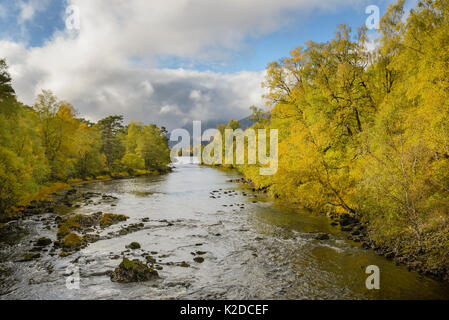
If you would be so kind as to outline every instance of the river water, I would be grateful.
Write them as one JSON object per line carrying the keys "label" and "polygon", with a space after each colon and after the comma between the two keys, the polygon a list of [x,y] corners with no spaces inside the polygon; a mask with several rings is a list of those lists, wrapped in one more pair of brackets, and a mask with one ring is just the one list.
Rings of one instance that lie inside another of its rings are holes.
{"label": "river water", "polygon": [[[392,299],[449,299],[449,285],[407,270],[345,238],[343,234],[325,217],[295,210],[276,202],[272,202],[263,194],[253,193],[245,187],[228,181],[239,177],[237,173],[191,164],[181,159],[170,174],[160,176],[92,183],[78,188],[83,192],[93,191],[118,197],[114,202],[95,201],[70,210],[79,213],[109,212],[126,214],[130,219],[101,231],[102,239],[68,257],[62,258],[45,254],[39,259],[28,262],[16,262],[33,246],[30,242],[42,236],[56,239],[56,227],[45,228],[42,220],[45,216],[35,216],[20,222],[21,232],[2,240],[0,247],[0,299]],[[111,282],[107,273],[119,264],[122,256],[141,259],[144,252],[151,254],[163,269],[159,271],[160,279],[138,283],[124,284]],[[368,290],[364,284],[368,275],[364,272],[368,265],[377,265],[380,269],[380,290]],[[144,229],[121,236],[107,236],[126,225],[140,222],[145,218]],[[79,275],[79,289],[66,285],[68,277]],[[329,240],[313,240],[313,234],[323,231],[331,236]],[[141,243],[141,249],[126,251],[125,246],[134,241]],[[205,262],[199,263],[194,261],[200,250]],[[190,267],[178,266],[184,260]]]}

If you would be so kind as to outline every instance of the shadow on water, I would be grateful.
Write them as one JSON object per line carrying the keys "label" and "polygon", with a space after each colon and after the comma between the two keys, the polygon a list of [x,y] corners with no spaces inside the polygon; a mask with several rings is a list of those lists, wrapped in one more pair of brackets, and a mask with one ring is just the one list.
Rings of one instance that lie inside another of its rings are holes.
{"label": "shadow on water", "polygon": [[[292,209],[281,203],[272,203],[262,194],[253,193],[243,186],[239,186],[227,181],[238,177],[237,173],[182,162],[175,165],[174,171],[168,175],[102,182],[81,186],[78,191],[112,195],[118,199],[111,201],[102,201],[101,197],[70,210],[79,213],[110,212],[127,214],[129,220],[101,231],[101,240],[66,258],[53,257],[44,251],[40,259],[27,262],[17,262],[32,246],[31,241],[43,236],[56,239],[56,226],[45,224],[46,215],[30,218],[20,222],[21,235],[10,235],[0,244],[0,299],[73,299],[276,299],[449,299],[449,288],[447,284],[420,275],[361,248],[359,244],[346,240],[339,230],[331,226],[329,220],[325,217]],[[152,256],[161,268],[159,272],[161,279],[142,283],[126,284],[112,283],[106,273],[116,267],[123,257],[143,259],[144,254]],[[381,272],[381,290],[368,290],[365,286],[366,275],[365,270],[367,265],[378,265]],[[80,280],[80,289],[68,290],[65,279],[78,269]],[[117,232],[125,226],[143,222],[145,227],[130,233],[121,235]],[[141,244],[140,250],[128,250],[124,247],[135,240]],[[314,240],[314,233],[328,233],[328,240]],[[193,259],[199,256],[205,259],[201,264]]]}

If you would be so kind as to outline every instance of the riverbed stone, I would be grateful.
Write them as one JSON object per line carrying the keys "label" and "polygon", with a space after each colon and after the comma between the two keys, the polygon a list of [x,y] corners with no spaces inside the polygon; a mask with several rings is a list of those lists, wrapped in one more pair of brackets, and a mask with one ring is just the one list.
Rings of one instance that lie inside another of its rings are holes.
{"label": "riverbed stone", "polygon": [[148,255],[146,256],[145,257],[145,258],[147,262],[148,263],[152,264],[156,263],[156,259],[149,255]]}
{"label": "riverbed stone", "polygon": [[202,257],[197,257],[193,258],[194,261],[198,263],[203,263],[204,262],[204,258]]}
{"label": "riverbed stone", "polygon": [[187,263],[188,262],[183,261],[180,263],[179,262],[179,266],[182,267],[187,268],[191,266]]}
{"label": "riverbed stone", "polygon": [[64,237],[62,245],[64,249],[69,251],[78,250],[80,249],[84,241],[84,239],[80,236],[78,234],[71,232],[73,233],[70,233],[66,236]]}
{"label": "riverbed stone", "polygon": [[126,248],[133,249],[133,250],[140,249],[141,247],[140,243],[136,242],[134,242],[130,243],[127,247],[126,245]]}
{"label": "riverbed stone", "polygon": [[317,240],[327,240],[329,239],[329,235],[325,233],[316,233],[318,234],[314,235],[314,239]]}
{"label": "riverbed stone", "polygon": [[127,220],[128,218],[127,216],[119,214],[107,213],[98,212],[91,215],[77,214],[68,218],[64,221],[60,223],[57,233],[58,237],[61,238],[73,231],[86,232],[94,227],[98,227],[105,228],[117,223]]}
{"label": "riverbed stone", "polygon": [[112,282],[126,283],[147,281],[153,279],[160,277],[159,276],[157,271],[147,266],[142,262],[138,259],[130,260],[124,257],[119,266],[113,272],[110,277]]}
{"label": "riverbed stone", "polygon": [[52,242],[52,240],[50,238],[43,237],[39,238],[36,242],[36,245],[39,246],[43,247],[46,246],[50,245]]}
{"label": "riverbed stone", "polygon": [[71,255],[71,254],[70,252],[62,251],[58,253],[59,257],[66,257]]}
{"label": "riverbed stone", "polygon": [[34,260],[41,257],[40,253],[28,253],[26,254],[25,255],[22,260],[19,261],[24,262],[25,262]]}

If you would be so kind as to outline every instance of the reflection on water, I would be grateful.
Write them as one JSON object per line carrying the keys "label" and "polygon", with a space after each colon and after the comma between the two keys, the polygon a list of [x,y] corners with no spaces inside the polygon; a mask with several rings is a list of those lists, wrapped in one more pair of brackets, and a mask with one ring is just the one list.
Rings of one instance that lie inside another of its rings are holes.
{"label": "reflection on water", "polygon": [[[83,192],[90,191],[112,195],[118,198],[113,203],[94,201],[72,210],[80,213],[107,212],[123,213],[130,217],[127,221],[102,231],[102,239],[70,257],[58,258],[44,254],[41,259],[29,262],[16,262],[31,246],[30,241],[42,236],[55,237],[55,228],[45,229],[40,217],[33,217],[21,223],[22,232],[12,240],[3,239],[0,250],[0,299],[28,298],[61,299],[79,298],[84,299],[255,299],[406,299],[449,298],[449,285],[419,275],[361,248],[358,244],[344,240],[344,236],[324,217],[298,211],[267,200],[264,195],[254,193],[227,181],[237,177],[237,173],[189,164],[184,160],[177,163],[173,172],[167,175],[96,183],[79,187]],[[115,255],[142,259],[144,251],[151,254],[163,268],[159,272],[161,279],[143,283],[125,284],[113,283],[105,273],[118,265],[122,259],[114,259]],[[374,264],[381,269],[381,289],[370,291],[365,288],[366,266]],[[69,268],[78,267],[80,275],[80,290],[68,290],[65,286]],[[125,225],[141,222],[144,217],[145,227],[139,231],[120,236],[107,236]],[[142,250],[125,252],[125,246],[134,241],[140,242]],[[313,240],[312,233],[323,232],[330,234],[330,240]],[[204,263],[198,263],[193,261],[196,251],[203,251]],[[176,265],[185,260],[191,267],[186,268]]]}

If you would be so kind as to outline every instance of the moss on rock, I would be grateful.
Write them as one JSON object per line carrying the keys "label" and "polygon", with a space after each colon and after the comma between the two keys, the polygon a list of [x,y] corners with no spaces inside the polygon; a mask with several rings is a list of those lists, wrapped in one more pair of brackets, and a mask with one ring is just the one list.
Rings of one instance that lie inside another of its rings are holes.
{"label": "moss on rock", "polygon": [[78,214],[71,217],[66,220],[59,226],[57,234],[58,237],[61,238],[73,231],[85,231],[90,228],[97,226],[104,228],[108,227],[114,224],[127,220],[129,218],[126,216],[121,214],[103,213],[99,212],[91,215]]}
{"label": "moss on rock", "polygon": [[41,256],[39,253],[27,253],[21,261],[22,262],[30,261],[38,258]]}
{"label": "moss on rock", "polygon": [[141,247],[141,245],[137,242],[133,242],[131,243],[127,246],[125,247],[127,248],[135,250],[136,249],[140,249]]}
{"label": "moss on rock", "polygon": [[57,236],[60,237],[64,237],[69,234],[72,230],[76,230],[80,228],[80,222],[79,224],[80,216],[82,215],[77,215],[68,219],[60,225],[57,232]]}
{"label": "moss on rock", "polygon": [[151,264],[155,264],[156,263],[156,259],[149,255],[145,256],[145,258],[147,262],[147,263]]}
{"label": "moss on rock", "polygon": [[61,251],[58,255],[61,257],[66,257],[71,255],[71,253],[63,251]]}
{"label": "moss on rock", "polygon": [[105,213],[100,218],[100,224],[102,228],[107,227],[114,224],[124,221],[125,221],[129,218],[126,216],[121,214]]}
{"label": "moss on rock", "polygon": [[84,242],[84,239],[80,236],[77,234],[72,232],[65,236],[63,240],[63,248],[69,250],[76,250],[80,248]]}
{"label": "moss on rock", "polygon": [[43,247],[46,246],[50,245],[52,242],[52,240],[48,238],[44,237],[41,238],[40,238],[36,241],[36,245],[39,246]]}
{"label": "moss on rock", "polygon": [[146,266],[144,263],[137,259],[131,260],[124,258],[120,264],[114,271],[111,275],[111,281],[116,282],[124,283],[135,282],[147,281],[159,277],[158,272],[155,270]]}

